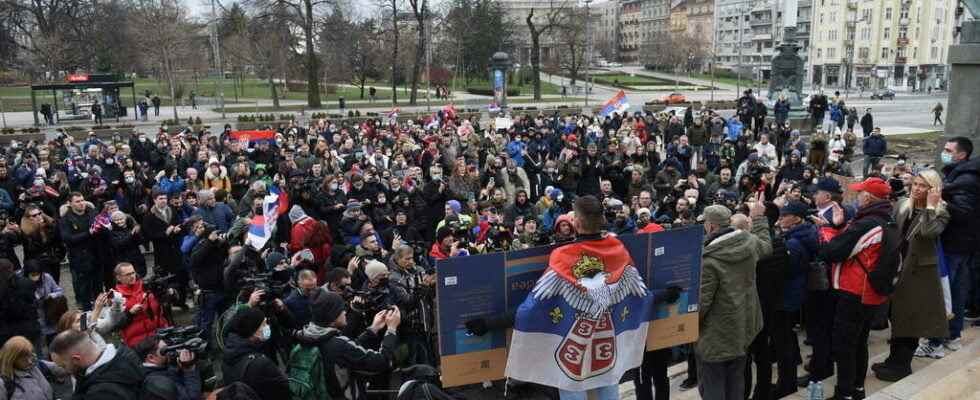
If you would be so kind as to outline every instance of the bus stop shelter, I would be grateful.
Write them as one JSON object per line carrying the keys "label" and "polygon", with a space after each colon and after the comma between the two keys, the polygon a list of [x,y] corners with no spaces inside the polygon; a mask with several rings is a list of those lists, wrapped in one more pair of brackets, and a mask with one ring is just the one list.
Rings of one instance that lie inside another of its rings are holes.
{"label": "bus stop shelter", "polygon": [[68,90],[73,91],[84,91],[90,89],[101,89],[103,107],[105,113],[106,98],[105,93],[113,93],[117,94],[114,105],[116,109],[113,115],[118,123],[119,115],[125,115],[126,106],[122,103],[122,88],[131,88],[132,102],[134,108],[133,117],[138,120],[138,114],[135,110],[136,100],[135,86],[133,81],[119,80],[112,74],[88,74],[84,75],[69,75],[67,81],[63,83],[52,83],[31,85],[31,98],[34,126],[40,126],[38,115],[38,92],[51,92],[53,103],[52,114],[58,116],[58,106],[59,102],[58,91]]}

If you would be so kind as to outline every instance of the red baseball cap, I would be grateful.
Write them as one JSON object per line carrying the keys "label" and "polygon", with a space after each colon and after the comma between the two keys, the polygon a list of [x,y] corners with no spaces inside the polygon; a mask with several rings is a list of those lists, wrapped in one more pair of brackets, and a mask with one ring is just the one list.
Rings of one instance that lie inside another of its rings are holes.
{"label": "red baseball cap", "polygon": [[849,184],[848,188],[855,191],[863,191],[882,199],[887,199],[891,193],[891,187],[887,182],[880,178],[875,177],[871,177],[862,182]]}

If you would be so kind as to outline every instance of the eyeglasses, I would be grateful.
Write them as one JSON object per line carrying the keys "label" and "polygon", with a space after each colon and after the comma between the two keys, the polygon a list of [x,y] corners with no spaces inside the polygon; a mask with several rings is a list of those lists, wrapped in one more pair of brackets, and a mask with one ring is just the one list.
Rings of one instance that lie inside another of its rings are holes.
{"label": "eyeglasses", "polygon": [[29,214],[30,219],[31,218],[35,218],[38,217],[42,215],[42,213],[38,212],[40,213],[35,213]]}

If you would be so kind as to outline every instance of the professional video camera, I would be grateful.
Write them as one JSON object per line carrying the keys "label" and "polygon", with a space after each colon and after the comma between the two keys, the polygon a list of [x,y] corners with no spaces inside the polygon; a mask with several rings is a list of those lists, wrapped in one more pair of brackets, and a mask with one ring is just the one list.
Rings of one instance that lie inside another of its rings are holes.
{"label": "professional video camera", "polygon": [[273,272],[255,272],[243,279],[243,287],[250,288],[254,291],[260,290],[265,291],[260,301],[260,305],[269,305],[276,299],[281,299],[289,288],[289,283],[277,281],[273,276]]}
{"label": "professional video camera", "polygon": [[749,165],[747,177],[748,176],[753,187],[759,187],[762,183],[762,176],[770,172],[770,170],[767,166],[763,165]]}
{"label": "professional video camera", "polygon": [[512,241],[512,235],[509,229],[505,226],[498,224],[491,224],[488,229],[488,233],[486,237],[486,249],[489,251],[505,251],[510,249],[510,245]]}
{"label": "professional video camera", "polygon": [[[393,306],[389,301],[389,290],[385,285],[367,290],[356,290],[349,288],[345,288],[345,293],[344,297],[351,299],[350,303],[351,309],[372,317],[379,312],[383,310],[392,308]],[[353,302],[354,297],[360,298],[360,302]]]}
{"label": "professional video camera", "polygon": [[469,230],[467,226],[461,221],[456,218],[451,218],[447,221],[446,225],[450,230],[454,238],[458,240],[467,240],[469,236]]}
{"label": "professional video camera", "polygon": [[189,326],[162,328],[157,331],[157,335],[165,342],[166,346],[161,350],[161,354],[166,356],[175,355],[181,350],[188,350],[196,354],[204,354],[207,347],[207,341],[200,337],[201,329],[194,325]]}

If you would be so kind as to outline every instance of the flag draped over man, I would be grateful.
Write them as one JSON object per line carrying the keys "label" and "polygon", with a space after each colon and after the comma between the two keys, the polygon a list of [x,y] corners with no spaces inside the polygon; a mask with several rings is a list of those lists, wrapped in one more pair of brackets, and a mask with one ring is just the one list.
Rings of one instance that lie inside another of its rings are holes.
{"label": "flag draped over man", "polygon": [[517,311],[506,371],[506,376],[523,381],[532,382],[569,391],[583,391],[617,384],[625,372],[641,365],[649,322],[653,315],[653,298],[623,244],[613,236],[559,247],[551,254],[548,267]]}
{"label": "flag draped over man", "polygon": [[251,222],[245,243],[257,249],[262,249],[274,233],[277,220],[280,215],[288,211],[288,202],[287,193],[282,191],[276,186],[269,187],[269,194],[264,197],[262,208],[262,215],[255,215],[251,218]]}

